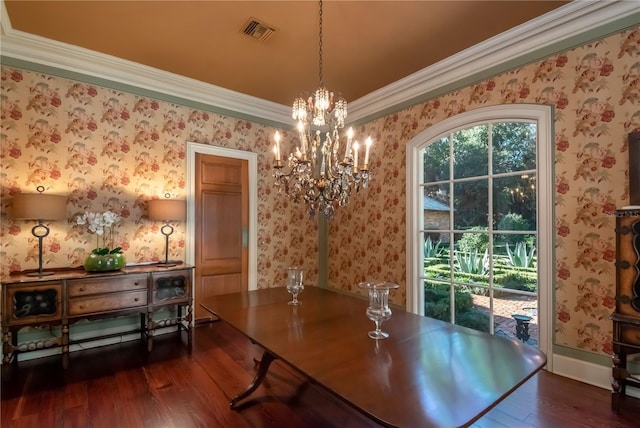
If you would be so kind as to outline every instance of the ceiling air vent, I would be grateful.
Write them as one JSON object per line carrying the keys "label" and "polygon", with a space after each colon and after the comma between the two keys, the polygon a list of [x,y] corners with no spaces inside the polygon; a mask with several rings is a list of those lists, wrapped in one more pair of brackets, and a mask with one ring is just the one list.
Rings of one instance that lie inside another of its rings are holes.
{"label": "ceiling air vent", "polygon": [[255,39],[263,41],[268,39],[275,31],[275,29],[253,18],[250,18],[243,27],[241,31],[245,34]]}

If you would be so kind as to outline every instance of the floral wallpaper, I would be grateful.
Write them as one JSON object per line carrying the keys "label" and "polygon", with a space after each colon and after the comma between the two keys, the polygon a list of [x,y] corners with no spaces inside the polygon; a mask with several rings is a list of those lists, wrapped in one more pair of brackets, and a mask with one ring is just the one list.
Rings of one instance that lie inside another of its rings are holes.
{"label": "floral wallpaper", "polygon": [[537,103],[555,105],[555,178],[556,278],[554,283],[556,308],[555,343],[598,353],[611,354],[612,324],[608,318],[614,309],[615,283],[615,209],[629,204],[627,133],[640,130],[640,28],[632,29],[496,76],[368,123],[358,129],[359,133],[372,136],[376,142],[372,149],[372,183],[346,210],[337,210],[329,232],[329,280],[333,287],[356,292],[358,282],[374,278],[400,283],[400,289],[392,293],[391,301],[402,305],[406,302],[405,171],[406,143],[422,131],[448,117],[483,106],[513,103]]}
{"label": "floral wallpaper", "polygon": [[[271,170],[273,129],[251,122],[85,83],[9,67],[1,67],[1,123],[0,182],[1,212],[0,237],[1,276],[5,277],[12,272],[38,268],[38,243],[30,232],[36,221],[13,221],[9,214],[12,196],[18,192],[35,193],[38,186],[43,186],[48,194],[67,195],[67,221],[47,221],[52,233],[44,239],[43,268],[81,266],[86,257],[97,244],[97,235],[89,233],[88,227],[75,224],[78,214],[89,212],[101,213],[110,210],[122,218],[115,226],[110,248],[121,246],[128,262],[136,262],[164,260],[164,237],[160,232],[163,223],[149,221],[146,217],[147,200],[168,194],[174,199],[185,199],[186,145],[188,141],[258,153],[258,288],[281,285],[286,275],[284,267],[295,264],[307,265],[309,260],[315,261],[309,272],[311,282],[317,276],[317,225],[309,220],[303,206],[295,206],[273,191]],[[185,260],[185,223],[177,223],[170,241],[170,259]]]}
{"label": "floral wallpaper", "polygon": [[[374,137],[370,164],[374,175],[369,187],[353,197],[350,206],[338,209],[329,225],[328,270],[329,286],[358,293],[357,282],[377,277],[401,284],[392,295],[393,303],[404,304],[406,298],[405,251],[405,145],[412,137],[445,118],[483,106],[517,102],[555,105],[555,226],[556,230],[555,343],[598,353],[611,353],[611,323],[607,318],[614,308],[615,282],[615,258],[614,210],[629,203],[626,134],[640,128],[640,28],[634,28],[491,78],[359,126],[356,132]],[[116,225],[115,243],[123,247],[129,261],[160,260],[163,256],[163,238],[158,225],[145,219],[147,200],[169,193],[174,198],[185,198],[185,149],[187,141],[251,151],[258,153],[258,287],[278,286],[285,276],[281,268],[295,263],[308,267],[312,283],[317,276],[318,242],[316,222],[309,220],[304,208],[278,195],[272,186],[270,127],[120,91],[6,66],[1,68],[1,148],[0,193],[1,198],[0,251],[2,277],[13,271],[37,268],[37,242],[30,233],[33,222],[14,221],[7,216],[12,194],[33,191],[41,184],[48,193],[68,194],[68,222],[50,222],[52,233],[45,240],[45,267],[78,266],[95,245],[92,234],[74,224],[74,215],[86,211],[115,211],[124,219]],[[179,224],[171,240],[171,258],[184,258],[185,224]]]}

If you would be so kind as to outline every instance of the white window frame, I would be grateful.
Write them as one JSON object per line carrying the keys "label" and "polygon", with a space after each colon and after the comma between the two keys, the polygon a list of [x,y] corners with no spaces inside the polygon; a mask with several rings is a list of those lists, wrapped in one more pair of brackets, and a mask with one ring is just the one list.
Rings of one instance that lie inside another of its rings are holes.
{"label": "white window frame", "polygon": [[[406,150],[406,238],[406,267],[406,310],[424,316],[424,291],[419,272],[423,265],[423,251],[420,244],[419,235],[422,229],[423,211],[423,197],[421,184],[423,175],[423,162],[420,152],[429,143],[458,130],[472,127],[492,121],[508,122],[521,121],[532,121],[536,123],[537,129],[536,169],[537,183],[537,239],[538,295],[539,349],[549,355],[553,345],[553,295],[554,249],[553,244],[554,216],[553,191],[554,175],[553,152],[554,145],[553,116],[553,106],[533,104],[510,104],[484,107],[462,113],[437,123],[414,137],[407,143]],[[550,358],[545,369],[552,371]]]}

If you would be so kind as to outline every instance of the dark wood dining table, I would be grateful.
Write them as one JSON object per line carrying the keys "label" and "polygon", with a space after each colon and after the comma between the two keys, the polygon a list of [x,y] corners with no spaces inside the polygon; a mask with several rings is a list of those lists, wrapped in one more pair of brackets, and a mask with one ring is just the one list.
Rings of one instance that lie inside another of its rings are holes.
{"label": "dark wood dining table", "polygon": [[370,339],[367,334],[375,325],[365,316],[368,300],[329,289],[307,286],[298,298],[302,302],[298,307],[286,304],[291,298],[284,287],[266,289],[204,298],[200,303],[204,308],[240,332],[263,349],[263,355],[255,377],[247,389],[231,399],[231,408],[237,408],[239,403],[255,391],[266,375],[270,364],[277,359],[297,370],[309,379],[382,425],[402,427],[449,427],[468,426],[516,389],[546,364],[546,356],[538,349],[523,343],[395,309],[390,319],[382,323],[382,330],[389,333],[389,338],[381,340]]}

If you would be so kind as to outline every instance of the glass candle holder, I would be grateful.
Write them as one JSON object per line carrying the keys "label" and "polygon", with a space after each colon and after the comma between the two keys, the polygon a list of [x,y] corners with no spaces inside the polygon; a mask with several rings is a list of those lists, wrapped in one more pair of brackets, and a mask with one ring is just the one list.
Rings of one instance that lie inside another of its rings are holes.
{"label": "glass candle holder", "polygon": [[375,330],[367,333],[369,337],[376,340],[388,338],[389,334],[381,330],[381,325],[383,321],[387,320],[391,317],[392,312],[388,305],[389,290],[399,288],[397,284],[386,282],[375,283],[371,282],[361,282],[358,287],[368,290],[369,300],[369,305],[366,310],[367,317],[375,323]]}

